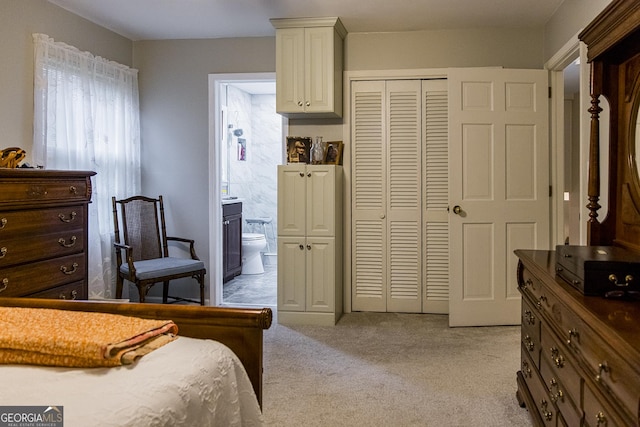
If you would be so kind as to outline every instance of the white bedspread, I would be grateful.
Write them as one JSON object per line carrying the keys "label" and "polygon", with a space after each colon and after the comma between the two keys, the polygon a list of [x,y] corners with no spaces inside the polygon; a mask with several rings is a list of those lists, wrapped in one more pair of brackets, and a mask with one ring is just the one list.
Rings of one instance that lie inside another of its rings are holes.
{"label": "white bedspread", "polygon": [[190,426],[258,426],[263,424],[261,412],[250,381],[239,359],[226,346],[214,341],[180,337],[174,341],[143,357],[133,365],[110,368],[79,369],[75,368],[54,368],[23,365],[0,365],[0,405],[47,406],[63,406],[65,427],[108,426],[139,426]]}

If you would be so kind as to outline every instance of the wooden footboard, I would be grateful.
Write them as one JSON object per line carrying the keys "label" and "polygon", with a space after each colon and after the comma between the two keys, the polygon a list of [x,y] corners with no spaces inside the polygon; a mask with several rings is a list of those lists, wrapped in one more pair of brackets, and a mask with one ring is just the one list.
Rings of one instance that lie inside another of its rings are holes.
{"label": "wooden footboard", "polygon": [[0,298],[0,306],[43,308],[78,311],[111,313],[144,318],[173,320],[179,326],[179,335],[196,338],[211,339],[221,342],[231,349],[242,362],[255,390],[259,402],[262,407],[263,336],[263,331],[271,327],[272,313],[270,308],[257,309],[212,307],[177,305],[126,303],[113,303],[93,301],[73,301],[20,298]]}

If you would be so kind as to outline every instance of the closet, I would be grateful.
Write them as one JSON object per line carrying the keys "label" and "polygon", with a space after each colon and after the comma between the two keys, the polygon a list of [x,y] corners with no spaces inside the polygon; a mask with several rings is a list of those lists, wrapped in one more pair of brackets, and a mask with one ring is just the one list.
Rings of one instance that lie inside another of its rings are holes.
{"label": "closet", "polygon": [[352,142],[352,307],[353,311],[430,312],[446,313],[448,308],[448,286],[449,252],[448,233],[448,107],[447,80],[382,80],[354,81],[351,86]]}

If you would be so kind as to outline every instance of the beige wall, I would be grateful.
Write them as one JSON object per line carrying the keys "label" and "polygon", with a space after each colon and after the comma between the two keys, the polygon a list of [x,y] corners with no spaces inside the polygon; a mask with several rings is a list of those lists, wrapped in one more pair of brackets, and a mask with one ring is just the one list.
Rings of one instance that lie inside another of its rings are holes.
{"label": "beige wall", "polygon": [[382,33],[351,33],[347,35],[345,46],[345,67],[346,71],[361,70],[405,69],[501,66],[508,68],[543,68],[543,33],[542,28],[534,29],[471,29]]}
{"label": "beige wall", "polygon": [[132,42],[127,39],[64,10],[44,0],[1,0],[0,5],[0,88],[0,128],[3,132],[0,148],[19,146],[27,151],[27,162],[32,151],[33,129],[33,50],[32,33],[44,33],[55,39],[126,65],[132,65]]}
{"label": "beige wall", "polygon": [[564,46],[574,36],[588,25],[612,0],[564,0],[563,2],[545,26],[545,41],[544,58],[546,62]]}
{"label": "beige wall", "polygon": [[[195,40],[143,41],[134,43],[134,62],[139,71],[142,152],[141,156],[143,193],[152,196],[162,194],[165,198],[165,207],[167,214],[167,226],[173,235],[195,239],[197,255],[207,264],[208,273],[205,280],[210,281],[213,273],[209,267],[209,155],[209,126],[208,75],[214,73],[271,72],[275,70],[275,38],[255,38]],[[160,292],[153,288],[152,293]]]}

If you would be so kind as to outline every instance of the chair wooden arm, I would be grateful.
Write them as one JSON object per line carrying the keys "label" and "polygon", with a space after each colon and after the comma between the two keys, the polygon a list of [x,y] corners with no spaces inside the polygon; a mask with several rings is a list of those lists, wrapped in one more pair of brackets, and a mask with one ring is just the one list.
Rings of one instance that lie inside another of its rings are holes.
{"label": "chair wooden arm", "polygon": [[135,277],[136,271],[134,264],[132,250],[131,246],[115,242],[114,241],[114,246],[116,250],[117,268],[119,272],[122,262],[122,250],[126,251],[125,252],[125,256],[129,269],[129,277],[132,282]]}
{"label": "chair wooden arm", "polygon": [[166,239],[168,241],[173,241],[185,243],[189,243],[190,247],[190,254],[192,259],[196,260],[200,260],[195,251],[195,245],[194,247],[195,242],[193,239],[189,239],[178,237],[171,237],[167,236]]}

